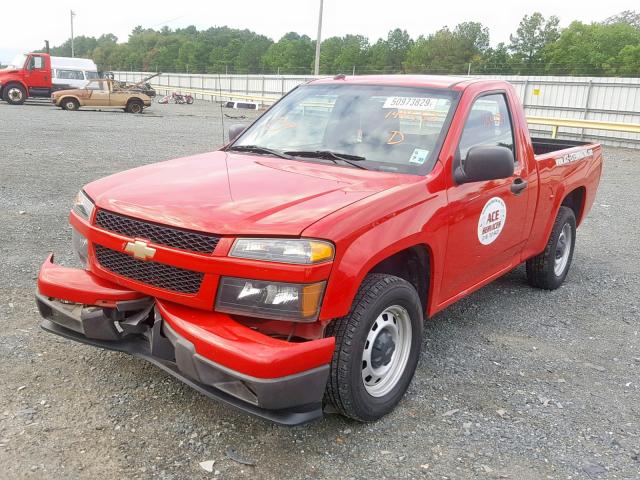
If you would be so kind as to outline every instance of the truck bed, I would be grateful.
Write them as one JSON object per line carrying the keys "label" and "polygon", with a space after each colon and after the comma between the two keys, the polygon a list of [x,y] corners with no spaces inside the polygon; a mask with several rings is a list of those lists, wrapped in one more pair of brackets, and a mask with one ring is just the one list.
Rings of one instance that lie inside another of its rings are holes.
{"label": "truck bed", "polygon": [[535,155],[542,155],[558,151],[581,146],[591,145],[593,142],[580,141],[561,139],[557,139],[538,137],[532,137],[531,139]]}

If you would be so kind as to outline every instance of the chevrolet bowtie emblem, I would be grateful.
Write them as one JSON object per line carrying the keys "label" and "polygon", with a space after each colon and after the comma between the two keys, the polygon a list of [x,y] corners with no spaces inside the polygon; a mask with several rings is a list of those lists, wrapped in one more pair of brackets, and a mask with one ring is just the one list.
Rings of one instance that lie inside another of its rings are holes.
{"label": "chevrolet bowtie emblem", "polygon": [[153,258],[156,252],[156,249],[149,247],[147,243],[142,241],[136,240],[137,241],[127,243],[124,249],[124,251],[130,254],[134,257],[141,260],[147,260]]}

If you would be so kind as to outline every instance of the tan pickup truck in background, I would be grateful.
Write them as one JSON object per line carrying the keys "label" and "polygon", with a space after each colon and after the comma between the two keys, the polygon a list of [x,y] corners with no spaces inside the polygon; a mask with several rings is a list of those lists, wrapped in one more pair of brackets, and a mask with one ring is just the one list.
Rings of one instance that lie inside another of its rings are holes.
{"label": "tan pickup truck in background", "polygon": [[57,106],[65,110],[77,110],[81,107],[93,107],[122,109],[126,112],[131,113],[142,113],[143,109],[151,105],[151,98],[143,93],[120,87],[120,83],[109,79],[95,79],[89,81],[84,88],[58,91],[52,94],[52,102]]}

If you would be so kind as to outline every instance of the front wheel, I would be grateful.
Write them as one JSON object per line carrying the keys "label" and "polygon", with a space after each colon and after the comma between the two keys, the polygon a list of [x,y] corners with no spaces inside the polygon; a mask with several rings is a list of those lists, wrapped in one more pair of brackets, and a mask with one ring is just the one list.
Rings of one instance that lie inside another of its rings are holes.
{"label": "front wheel", "polygon": [[61,107],[66,110],[71,111],[77,111],[80,107],[79,103],[76,99],[72,98],[66,98],[61,101]]}
{"label": "front wheel", "polygon": [[538,288],[552,290],[559,288],[564,281],[568,273],[572,260],[575,245],[576,231],[576,219],[573,210],[561,205],[549,239],[544,251],[526,262],[526,273],[529,284]]}
{"label": "front wheel", "polygon": [[335,337],[336,345],[330,369],[330,376],[325,397],[342,415],[361,421],[374,421],[393,410],[406,391],[413,377],[418,361],[422,342],[423,318],[421,302],[415,288],[408,282],[395,276],[380,274],[370,274],[365,279],[359,290],[349,315],[335,320],[328,326],[327,334]]}
{"label": "front wheel", "polygon": [[22,105],[26,101],[27,95],[25,88],[21,84],[14,83],[6,86],[3,93],[3,99],[8,103],[14,105]]}

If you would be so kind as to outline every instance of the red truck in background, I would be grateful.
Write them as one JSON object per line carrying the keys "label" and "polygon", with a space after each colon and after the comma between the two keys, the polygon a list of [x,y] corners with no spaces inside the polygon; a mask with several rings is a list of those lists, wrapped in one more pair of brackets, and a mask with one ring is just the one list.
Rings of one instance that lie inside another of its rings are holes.
{"label": "red truck in background", "polygon": [[49,98],[54,91],[66,89],[83,87],[89,79],[98,78],[97,68],[93,60],[81,58],[53,57],[46,53],[31,53],[17,56],[9,67],[0,70],[0,98],[12,105],[21,105],[30,97],[42,97]]}
{"label": "red truck in background", "polygon": [[250,125],[230,128],[230,143],[215,152],[140,167],[89,183],[79,192],[70,214],[74,248],[84,267],[77,269],[55,265],[51,255],[39,271],[37,300],[44,330],[84,343],[142,356],[204,394],[281,424],[299,424],[320,417],[324,401],[343,415],[362,421],[376,420],[396,407],[414,375],[422,344],[423,320],[525,262],[528,283],[542,289],[557,289],[567,277],[574,250],[577,229],[593,204],[602,169],[602,150],[598,144],[530,137],[523,111],[511,85],[505,81],[423,76],[339,77],[315,80],[293,90]]}

